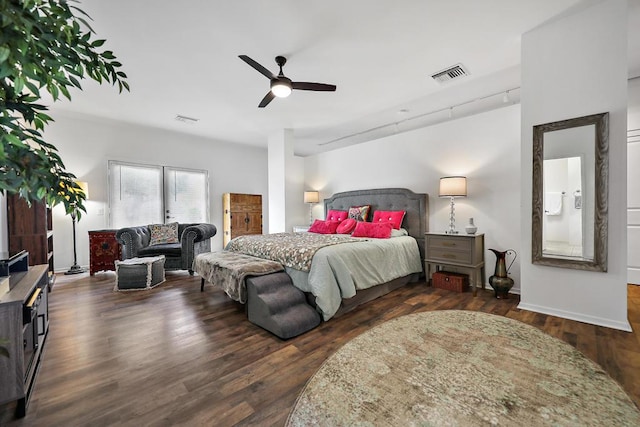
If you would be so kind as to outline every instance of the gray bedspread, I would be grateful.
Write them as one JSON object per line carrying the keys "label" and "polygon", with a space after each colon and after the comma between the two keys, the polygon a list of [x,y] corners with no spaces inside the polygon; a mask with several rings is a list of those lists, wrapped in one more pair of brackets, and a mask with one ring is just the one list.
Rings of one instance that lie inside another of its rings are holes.
{"label": "gray bedspread", "polygon": [[[312,233],[280,233],[271,235],[244,236],[232,240],[227,247],[241,252],[260,257],[268,257],[267,252],[274,254],[274,259],[286,266],[286,271],[291,277],[295,286],[306,292],[311,292],[315,297],[315,301],[325,320],[330,319],[339,309],[342,299],[354,297],[357,290],[365,289],[422,271],[422,264],[417,242],[414,238],[406,235],[384,239],[353,238],[348,235],[320,235]],[[302,246],[302,242],[318,243],[317,247],[313,247],[312,258],[308,256],[311,267],[305,270],[307,263],[305,259],[311,250],[308,246]],[[270,250],[268,246],[277,246],[277,241],[288,242],[287,246]],[[254,248],[248,242],[258,242]],[[233,243],[236,239],[240,240],[242,244]],[[342,244],[347,242],[358,244]]]}
{"label": "gray bedspread", "polygon": [[392,280],[423,271],[417,241],[411,236],[402,236],[388,239],[366,239],[358,245],[333,245],[318,250],[314,256],[311,268],[309,273],[287,267],[286,271],[292,278],[294,285],[303,291],[310,292],[316,297],[316,304],[322,313],[324,320],[330,319],[338,310],[342,299],[354,297],[357,290],[365,289],[388,282]]}
{"label": "gray bedspread", "polygon": [[348,235],[305,233],[274,233],[261,235],[247,235],[236,237],[229,242],[225,249],[229,251],[237,252],[257,257],[276,261],[288,267],[303,271],[310,271],[313,257],[316,251],[324,247],[344,243],[361,243],[361,239],[352,238]]}

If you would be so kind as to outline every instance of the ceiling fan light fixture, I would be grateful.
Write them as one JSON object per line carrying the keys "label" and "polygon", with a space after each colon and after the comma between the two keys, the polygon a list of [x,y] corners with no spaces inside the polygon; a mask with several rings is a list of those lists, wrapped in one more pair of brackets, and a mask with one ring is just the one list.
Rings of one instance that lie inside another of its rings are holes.
{"label": "ceiling fan light fixture", "polygon": [[292,87],[290,83],[282,80],[274,80],[271,85],[271,90],[273,94],[277,97],[282,98],[288,97],[292,91]]}
{"label": "ceiling fan light fixture", "polygon": [[275,97],[284,98],[289,96],[293,89],[308,91],[318,91],[333,92],[337,89],[335,85],[311,82],[294,82],[285,76],[282,69],[286,62],[286,58],[278,55],[275,59],[280,71],[277,75],[272,73],[260,64],[246,55],[239,55],[239,58],[264,76],[270,79],[270,89],[258,105],[258,108],[263,108],[270,104]]}

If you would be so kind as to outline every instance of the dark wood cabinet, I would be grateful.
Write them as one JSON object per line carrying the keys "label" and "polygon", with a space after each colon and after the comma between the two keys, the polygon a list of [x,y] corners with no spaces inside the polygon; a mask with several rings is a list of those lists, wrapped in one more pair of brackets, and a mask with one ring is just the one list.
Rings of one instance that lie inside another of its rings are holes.
{"label": "dark wood cabinet", "polygon": [[54,276],[53,225],[51,209],[43,202],[33,201],[30,207],[24,199],[16,195],[8,195],[7,200],[8,236],[9,252],[15,253],[25,249],[29,254],[29,266],[47,264],[49,273],[49,287],[53,285]]}
{"label": "dark wood cabinet", "polygon": [[226,246],[229,241],[237,236],[255,234],[262,234],[262,196],[258,195],[231,193],[223,193],[223,245]]}
{"label": "dark wood cabinet", "polygon": [[115,271],[115,261],[121,259],[122,253],[121,247],[117,241],[115,235],[117,230],[110,229],[108,230],[99,230],[89,231],[90,261],[90,275],[94,275],[97,271],[105,271],[110,270]]}

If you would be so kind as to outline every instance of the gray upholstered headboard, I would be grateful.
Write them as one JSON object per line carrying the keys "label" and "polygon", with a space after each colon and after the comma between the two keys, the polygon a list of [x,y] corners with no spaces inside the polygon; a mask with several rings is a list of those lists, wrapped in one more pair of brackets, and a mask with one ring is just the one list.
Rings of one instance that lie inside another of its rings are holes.
{"label": "gray upholstered headboard", "polygon": [[410,190],[402,188],[390,188],[386,189],[357,190],[338,193],[324,200],[325,210],[325,217],[329,209],[342,210],[348,210],[351,206],[371,205],[371,217],[376,210],[405,210],[406,212],[402,227],[406,229],[411,236],[415,238],[418,242],[422,259],[424,259],[424,250],[425,234],[428,230],[428,194],[422,193],[415,193]]}

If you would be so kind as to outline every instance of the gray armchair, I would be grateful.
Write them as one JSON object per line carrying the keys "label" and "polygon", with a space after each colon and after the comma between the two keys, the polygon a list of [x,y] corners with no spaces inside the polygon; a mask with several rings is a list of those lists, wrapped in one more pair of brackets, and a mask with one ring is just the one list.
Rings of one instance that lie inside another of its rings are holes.
{"label": "gray armchair", "polygon": [[165,256],[165,270],[188,270],[189,274],[193,275],[192,265],[194,259],[197,254],[211,251],[211,245],[210,238],[216,234],[217,230],[213,224],[200,223],[202,224],[178,224],[178,233],[181,243],[149,245],[151,236],[148,226],[131,227],[119,229],[116,233],[116,239],[122,246],[122,258],[127,259],[136,257]]}

